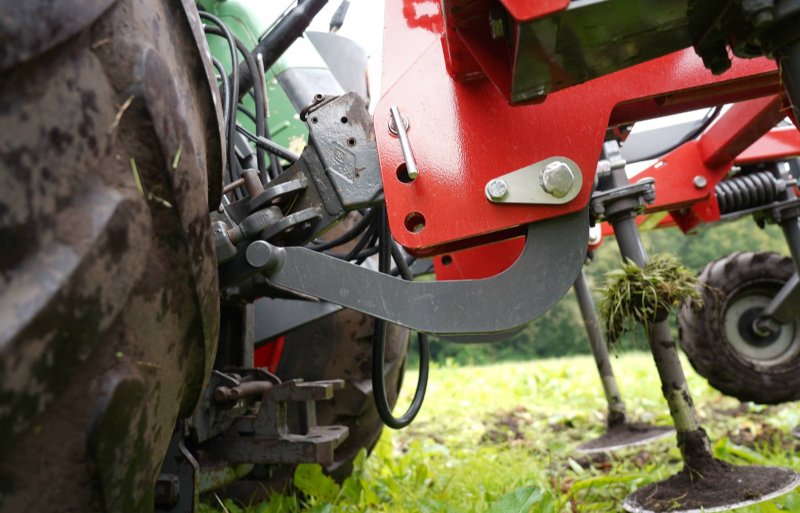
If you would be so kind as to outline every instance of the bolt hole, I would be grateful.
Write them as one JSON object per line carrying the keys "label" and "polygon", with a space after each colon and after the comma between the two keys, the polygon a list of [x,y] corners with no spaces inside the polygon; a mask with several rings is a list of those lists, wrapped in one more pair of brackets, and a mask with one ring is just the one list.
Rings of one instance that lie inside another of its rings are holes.
{"label": "bolt hole", "polygon": [[408,231],[412,233],[420,233],[425,227],[425,217],[419,212],[410,212],[406,217],[404,221],[405,226]]}
{"label": "bolt hole", "polygon": [[356,139],[352,137],[347,140],[347,144],[352,147],[356,145]]}
{"label": "bolt hole", "polygon": [[445,266],[448,266],[452,264],[452,256],[448,255],[444,255],[441,259],[441,263]]}
{"label": "bolt hole", "polygon": [[347,124],[348,122],[348,118],[345,116],[344,115],[341,119],[341,123],[343,124]]}
{"label": "bolt hole", "polygon": [[312,123],[315,124],[319,122],[317,121],[319,121],[317,117],[312,117],[311,120]]}
{"label": "bolt hole", "polygon": [[410,183],[414,181],[414,179],[410,177],[405,163],[401,163],[397,168],[396,173],[398,180],[403,183]]}

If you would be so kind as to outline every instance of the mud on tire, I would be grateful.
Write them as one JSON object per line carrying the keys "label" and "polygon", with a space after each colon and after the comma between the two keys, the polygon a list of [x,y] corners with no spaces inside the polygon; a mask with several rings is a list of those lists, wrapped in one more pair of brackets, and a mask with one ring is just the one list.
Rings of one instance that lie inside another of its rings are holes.
{"label": "mud on tire", "polygon": [[4,2],[0,36],[0,237],[0,478],[0,511],[88,511],[152,512],[154,483],[177,417],[189,415],[213,361],[219,317],[216,266],[208,216],[209,204],[218,201],[223,166],[217,92],[211,85],[202,29],[194,5],[188,0],[101,0],[48,2]]}
{"label": "mud on tire", "polygon": [[768,404],[773,404],[800,399],[800,325],[797,321],[782,326],[780,334],[767,338],[760,338],[751,331],[752,317],[758,314],[795,271],[790,258],[767,252],[745,252],[733,254],[709,263],[698,277],[706,285],[701,287],[704,304],[698,311],[690,305],[684,305],[679,313],[678,320],[680,344],[697,372],[706,378],[713,387],[740,400]]}

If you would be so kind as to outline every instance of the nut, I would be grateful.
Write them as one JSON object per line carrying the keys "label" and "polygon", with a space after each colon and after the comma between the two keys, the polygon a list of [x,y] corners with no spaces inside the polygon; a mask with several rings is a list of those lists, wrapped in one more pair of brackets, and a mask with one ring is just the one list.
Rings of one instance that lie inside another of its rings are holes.
{"label": "nut", "polygon": [[547,165],[540,174],[540,183],[545,192],[557,198],[561,198],[567,195],[573,187],[574,181],[574,176],[572,171],[568,165],[562,161],[556,160]]}

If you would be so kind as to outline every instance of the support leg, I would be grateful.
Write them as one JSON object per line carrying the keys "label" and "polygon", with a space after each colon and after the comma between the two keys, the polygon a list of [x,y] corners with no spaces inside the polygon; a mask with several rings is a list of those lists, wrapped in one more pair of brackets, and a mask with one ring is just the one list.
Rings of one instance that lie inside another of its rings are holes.
{"label": "support leg", "polygon": [[[770,499],[788,492],[800,483],[800,475],[788,469],[769,467],[737,467],[715,459],[711,452],[708,436],[699,423],[671,334],[668,317],[669,312],[664,311],[662,317],[650,324],[648,331],[649,342],[677,434],[678,444],[684,463],[682,471],[666,480],[646,486],[626,498],[623,506],[626,510],[638,512],[691,511],[724,511]],[[605,148],[612,154],[611,173],[600,177],[600,191],[616,190],[616,195],[606,195],[602,210],[614,229],[615,235],[622,257],[630,260],[640,267],[644,267],[648,259],[635,220],[645,199],[629,183],[617,148],[613,146]]]}
{"label": "support leg", "polygon": [[606,452],[646,444],[670,435],[673,430],[667,426],[654,426],[643,423],[631,423],[627,421],[625,406],[620,394],[618,385],[612,369],[605,338],[602,332],[592,297],[582,270],[573,286],[575,291],[608,405],[607,430],[603,435],[578,446],[577,450],[585,453]]}
{"label": "support leg", "polygon": [[621,398],[618,386],[610,361],[606,342],[601,330],[595,306],[582,269],[573,285],[596,364],[607,402],[608,406],[608,428],[626,423],[626,415],[625,406]]}

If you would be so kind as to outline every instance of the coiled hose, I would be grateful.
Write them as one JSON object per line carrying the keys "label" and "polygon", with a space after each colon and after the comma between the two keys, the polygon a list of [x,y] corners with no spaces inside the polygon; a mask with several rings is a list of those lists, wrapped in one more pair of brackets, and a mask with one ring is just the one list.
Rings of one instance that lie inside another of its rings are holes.
{"label": "coiled hose", "polygon": [[[394,416],[387,397],[384,370],[385,345],[387,332],[387,322],[381,319],[375,319],[372,353],[372,376],[373,394],[377,410],[382,421],[389,427],[395,429],[400,429],[409,425],[420,411],[426,391],[429,372],[429,364],[430,354],[428,336],[423,333],[418,333],[419,365],[419,374],[416,389],[411,404],[406,412],[398,418]],[[392,239],[388,224],[387,214],[385,208],[378,214],[379,232],[379,271],[388,274],[390,270],[390,262],[393,257],[403,280],[411,280],[413,276],[399,249]]]}

